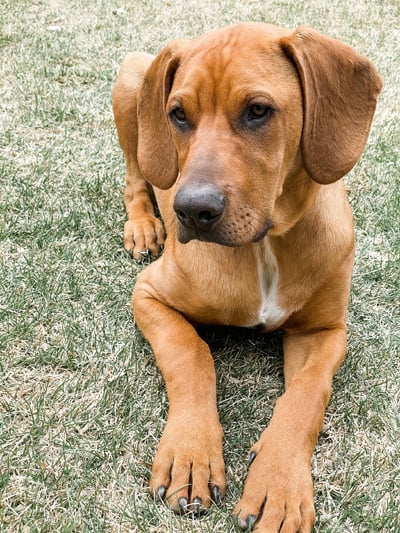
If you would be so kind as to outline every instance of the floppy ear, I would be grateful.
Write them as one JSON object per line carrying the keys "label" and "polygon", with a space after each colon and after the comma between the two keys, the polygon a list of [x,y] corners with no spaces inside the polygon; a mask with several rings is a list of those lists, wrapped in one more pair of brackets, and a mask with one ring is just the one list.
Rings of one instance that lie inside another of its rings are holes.
{"label": "floppy ear", "polygon": [[143,177],[151,184],[161,189],[167,189],[172,186],[177,177],[178,170],[176,149],[172,139],[169,123],[165,108],[169,93],[172,87],[174,75],[179,65],[179,57],[177,52],[180,41],[173,41],[154,59],[145,74],[138,99],[138,164]]}
{"label": "floppy ear", "polygon": [[315,181],[322,184],[332,183],[347,174],[357,162],[365,146],[376,105],[377,98],[382,86],[381,78],[370,61],[351,48],[334,39],[322,35],[313,29],[300,27],[287,37],[282,38],[281,45],[284,52],[294,62],[300,77],[303,93],[304,120],[301,147],[304,166],[310,177]]}

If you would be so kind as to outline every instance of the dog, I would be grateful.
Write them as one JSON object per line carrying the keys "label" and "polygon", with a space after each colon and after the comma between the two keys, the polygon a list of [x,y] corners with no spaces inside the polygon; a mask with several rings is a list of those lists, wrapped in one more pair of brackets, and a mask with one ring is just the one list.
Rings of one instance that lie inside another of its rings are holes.
{"label": "dog", "polygon": [[[256,528],[258,532],[310,532],[315,521],[311,459],[331,393],[332,379],[346,352],[346,320],[354,253],[352,213],[341,178],[353,168],[365,147],[382,82],[372,63],[349,46],[304,26],[293,31],[261,23],[239,23],[190,40],[173,40],[155,57],[145,53],[130,53],[121,65],[113,91],[113,109],[119,141],[125,157],[126,169],[124,246],[137,258],[164,253],[141,272],[134,287],[132,300],[135,322],[150,343],[165,381],[169,404],[168,418],[154,459],[149,486],[154,497],[164,499],[175,512],[200,514],[223,497],[227,488],[222,448],[223,434],[216,406],[216,378],[211,351],[195,330],[196,325],[226,325],[257,328],[262,332],[283,329],[285,391],[276,404],[270,423],[249,452],[249,469],[242,496],[232,512],[243,530]],[[154,214],[154,195],[164,223]]]}

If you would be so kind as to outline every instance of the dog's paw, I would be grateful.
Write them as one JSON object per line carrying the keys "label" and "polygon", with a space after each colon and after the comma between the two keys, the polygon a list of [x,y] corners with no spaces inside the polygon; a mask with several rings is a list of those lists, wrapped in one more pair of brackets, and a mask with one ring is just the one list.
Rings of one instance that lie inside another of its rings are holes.
{"label": "dog's paw", "polygon": [[301,456],[300,448],[297,454],[286,455],[277,443],[266,446],[259,441],[250,452],[250,467],[242,498],[235,507],[233,514],[236,518],[240,528],[245,531],[250,531],[254,529],[257,533],[311,533],[315,517],[313,497],[313,490],[310,466]]}
{"label": "dog's paw", "polygon": [[218,420],[213,424],[204,420],[204,424],[168,421],[158,448],[153,464],[152,473],[149,484],[150,490],[154,497],[164,499],[170,508],[177,513],[183,513],[200,514],[208,509],[212,503],[218,504],[225,494],[226,486],[224,461],[222,455],[222,430]]}
{"label": "dog's paw", "polygon": [[146,214],[133,220],[129,220],[125,223],[124,230],[124,248],[137,260],[142,260],[151,255],[157,256],[161,252],[165,239],[165,231],[162,223],[158,218],[151,214]]}

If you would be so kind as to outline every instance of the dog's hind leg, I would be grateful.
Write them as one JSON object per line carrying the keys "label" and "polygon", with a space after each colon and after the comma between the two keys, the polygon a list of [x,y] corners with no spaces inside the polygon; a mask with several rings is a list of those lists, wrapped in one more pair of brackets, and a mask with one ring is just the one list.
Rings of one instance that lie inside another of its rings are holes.
{"label": "dog's hind leg", "polygon": [[145,53],[131,53],[125,59],[121,65],[112,95],[114,117],[117,129],[118,138],[125,157],[126,169],[126,184],[124,198],[128,221],[125,223],[124,234],[124,248],[131,253],[135,259],[141,259],[149,254],[158,255],[165,239],[163,224],[155,215],[154,211],[153,194],[152,188],[143,178],[140,171],[137,158],[138,134],[137,112],[138,96],[145,72],[153,60],[153,56]]}

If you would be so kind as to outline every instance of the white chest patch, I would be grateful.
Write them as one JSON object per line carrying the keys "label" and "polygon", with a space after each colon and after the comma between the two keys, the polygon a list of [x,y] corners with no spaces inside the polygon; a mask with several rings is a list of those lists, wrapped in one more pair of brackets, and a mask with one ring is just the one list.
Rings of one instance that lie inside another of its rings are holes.
{"label": "white chest patch", "polygon": [[278,303],[279,270],[275,256],[267,239],[264,239],[262,246],[259,247],[258,266],[259,286],[261,301],[259,312],[259,324],[263,324],[268,328],[273,328],[279,326],[288,314],[288,311],[282,308]]}

